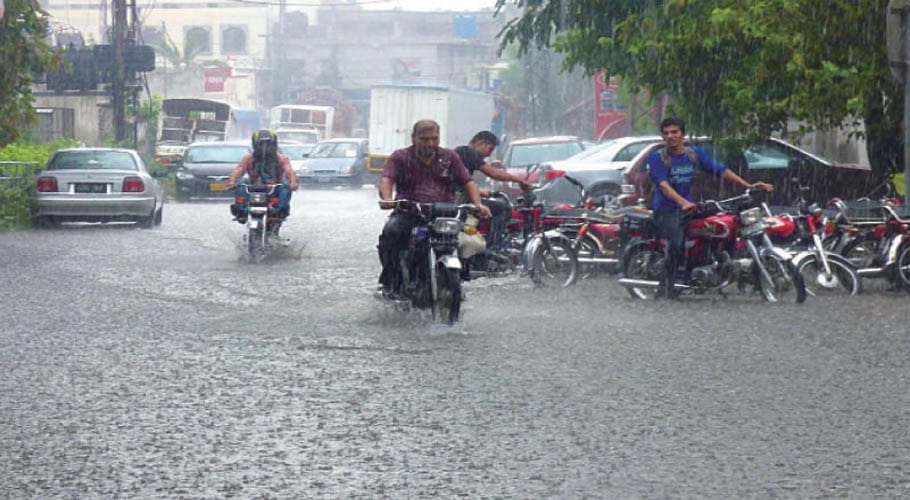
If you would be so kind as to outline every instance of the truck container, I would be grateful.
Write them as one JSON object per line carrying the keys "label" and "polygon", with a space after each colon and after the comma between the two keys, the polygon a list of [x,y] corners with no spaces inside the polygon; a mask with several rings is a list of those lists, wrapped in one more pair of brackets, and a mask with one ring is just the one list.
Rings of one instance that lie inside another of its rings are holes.
{"label": "truck container", "polygon": [[386,159],[394,150],[411,145],[411,134],[414,123],[421,119],[431,119],[440,124],[440,146],[451,148],[468,143],[477,131],[490,129],[494,111],[494,99],[492,95],[479,92],[433,86],[391,85],[380,85],[371,87],[369,130],[369,148],[370,152],[367,170],[374,173],[381,172]]}

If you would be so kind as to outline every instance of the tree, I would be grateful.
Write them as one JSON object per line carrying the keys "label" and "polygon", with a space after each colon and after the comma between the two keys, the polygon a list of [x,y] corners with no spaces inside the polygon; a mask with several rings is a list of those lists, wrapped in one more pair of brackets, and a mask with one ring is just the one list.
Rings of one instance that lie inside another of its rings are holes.
{"label": "tree", "polygon": [[149,43],[150,46],[174,68],[184,69],[196,65],[196,58],[206,50],[202,43],[195,39],[190,38],[185,40],[182,53],[165,28],[164,33],[164,40],[160,42]]}
{"label": "tree", "polygon": [[[501,34],[503,47],[515,41],[523,48],[551,45],[566,55],[565,68],[579,66],[590,73],[602,68],[646,89],[653,95],[670,95],[673,112],[686,118],[693,130],[717,136],[732,137],[745,141],[785,131],[792,120],[800,124],[801,132],[862,125],[872,167],[881,176],[902,168],[901,130],[903,95],[890,74],[886,52],[884,19],[887,1],[878,0],[667,0],[521,0],[525,13],[505,25]],[[497,9],[502,9],[508,0],[498,0]]]}
{"label": "tree", "polygon": [[41,9],[37,0],[5,0],[5,14],[0,20],[0,66],[3,70],[0,74],[0,148],[16,140],[29,124],[34,123],[35,117],[31,87],[35,74],[40,74],[56,67],[60,60],[51,50],[47,41],[47,14]]}

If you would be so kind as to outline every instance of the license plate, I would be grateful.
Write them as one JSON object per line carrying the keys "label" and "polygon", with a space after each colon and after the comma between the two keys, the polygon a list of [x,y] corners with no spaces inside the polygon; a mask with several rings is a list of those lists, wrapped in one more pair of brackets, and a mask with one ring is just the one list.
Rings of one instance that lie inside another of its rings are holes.
{"label": "license plate", "polygon": [[103,183],[76,183],[73,190],[77,193],[107,193],[107,185]]}
{"label": "license plate", "polygon": [[317,182],[324,183],[328,183],[332,181],[332,177],[328,176],[324,176],[326,177],[317,177]]}
{"label": "license plate", "polygon": [[209,186],[209,190],[215,192],[226,191],[227,189],[227,184],[225,183],[210,183]]}

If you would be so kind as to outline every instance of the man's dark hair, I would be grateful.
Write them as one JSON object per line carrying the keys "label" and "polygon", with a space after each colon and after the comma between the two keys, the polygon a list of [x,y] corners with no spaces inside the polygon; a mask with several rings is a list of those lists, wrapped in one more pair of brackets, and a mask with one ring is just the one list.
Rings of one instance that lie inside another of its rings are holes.
{"label": "man's dark hair", "polygon": [[490,131],[485,130],[477,133],[473,137],[470,142],[472,143],[483,142],[490,145],[495,147],[500,143],[496,135]]}
{"label": "man's dark hair", "polygon": [[681,118],[675,117],[668,117],[661,121],[660,126],[660,132],[662,133],[665,128],[669,126],[677,126],[681,132],[685,133],[685,122]]}

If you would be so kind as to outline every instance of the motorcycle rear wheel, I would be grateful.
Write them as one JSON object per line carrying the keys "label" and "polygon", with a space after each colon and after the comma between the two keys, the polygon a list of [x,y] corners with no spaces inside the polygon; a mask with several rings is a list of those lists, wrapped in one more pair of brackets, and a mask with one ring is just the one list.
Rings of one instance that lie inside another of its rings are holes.
{"label": "motorcycle rear wheel", "polygon": [[907,291],[910,292],[910,243],[904,243],[898,251],[898,255],[894,275],[894,285]]}
{"label": "motorcycle rear wheel", "polygon": [[775,255],[767,255],[762,257],[762,264],[770,277],[770,282],[764,273],[757,269],[759,285],[763,297],[767,302],[778,303],[792,302],[797,303],[802,303],[806,300],[807,294],[806,286],[802,276],[792,262],[784,260]]}
{"label": "motorcycle rear wheel", "polygon": [[568,243],[552,240],[547,244],[541,245],[535,252],[532,258],[532,264],[530,276],[532,280],[536,285],[552,287],[567,287],[572,285],[576,282],[579,272],[579,266],[576,254]]}
{"label": "motorcycle rear wheel", "polygon": [[798,271],[802,277],[809,295],[815,296],[846,295],[858,295],[862,290],[862,282],[854,266],[846,259],[836,255],[828,255],[828,260],[831,276],[826,276],[822,264],[816,255],[810,255],[799,262]]}
{"label": "motorcycle rear wheel", "polygon": [[[624,278],[652,281],[659,281],[664,271],[664,260],[665,256],[663,251],[653,251],[650,249],[642,246],[631,251],[626,261],[626,265],[624,271]],[[644,287],[630,287],[626,289],[633,298],[641,300],[651,300],[655,299],[659,288]]]}

